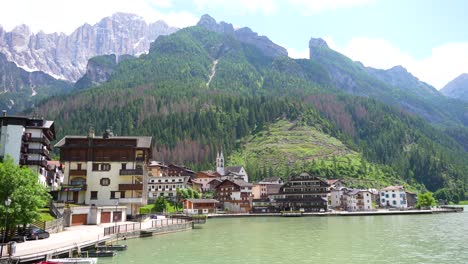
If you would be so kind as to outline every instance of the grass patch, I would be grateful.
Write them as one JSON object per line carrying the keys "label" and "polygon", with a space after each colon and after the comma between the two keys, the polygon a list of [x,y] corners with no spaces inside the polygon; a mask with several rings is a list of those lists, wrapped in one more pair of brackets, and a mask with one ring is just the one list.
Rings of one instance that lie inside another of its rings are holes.
{"label": "grass patch", "polygon": [[47,212],[40,212],[40,214],[39,221],[46,222],[52,221],[56,219],[51,215],[50,214],[47,209]]}
{"label": "grass patch", "polygon": [[468,205],[468,200],[463,200],[465,201],[459,201],[459,203],[457,204],[462,205]]}

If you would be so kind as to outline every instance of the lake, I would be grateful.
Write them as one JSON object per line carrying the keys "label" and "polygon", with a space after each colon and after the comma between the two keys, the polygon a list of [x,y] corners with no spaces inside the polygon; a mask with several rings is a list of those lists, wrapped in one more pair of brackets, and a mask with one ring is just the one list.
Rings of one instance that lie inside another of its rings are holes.
{"label": "lake", "polygon": [[100,259],[98,263],[192,263],[209,264],[234,263],[245,264],[256,263],[260,264],[289,263],[464,263],[468,262],[468,208],[465,206],[465,213],[457,213],[426,215],[362,216],[334,217],[299,217],[295,218],[277,217],[261,217],[209,219],[208,223],[194,230],[139,239],[134,239],[118,242],[127,244],[130,249],[111,259]]}

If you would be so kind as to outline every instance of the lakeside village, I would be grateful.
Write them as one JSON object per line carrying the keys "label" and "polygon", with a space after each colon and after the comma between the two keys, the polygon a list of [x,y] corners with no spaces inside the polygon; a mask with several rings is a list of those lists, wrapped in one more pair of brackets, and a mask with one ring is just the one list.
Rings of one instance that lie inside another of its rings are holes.
{"label": "lakeside village", "polygon": [[271,213],[287,211],[306,212],[326,212],[331,209],[345,211],[372,211],[379,208],[404,209],[416,207],[416,194],[405,190],[404,186],[389,186],[380,190],[347,188],[340,179],[326,179],[305,173],[290,176],[288,183],[277,177],[267,178],[252,184],[245,169],[241,166],[225,167],[223,152],[218,153],[216,160],[216,170],[195,172],[189,168],[174,164],[165,164],[151,159],[152,138],[144,136],[114,136],[108,128],[102,136],[96,136],[93,130],[83,136],[66,136],[58,141],[54,147],[60,149],[60,161],[50,161],[51,141],[55,140],[55,129],[53,121],[23,117],[7,116],[5,111],[1,119],[1,143],[0,156],[10,155],[16,164],[25,165],[38,172],[40,181],[49,188],[55,202],[75,205],[65,220],[65,226],[108,223],[114,221],[124,221],[140,214],[140,208],[155,201],[159,197],[165,197],[167,201],[175,202],[178,197],[177,190],[192,189],[206,197],[205,193],[209,195],[210,199],[189,199],[183,202],[184,213],[192,214],[233,213]]}
{"label": "lakeside village", "polygon": [[[40,226],[52,233],[61,231],[65,227],[85,225],[97,225],[122,222],[133,220],[142,213],[140,209],[155,202],[160,197],[183,204],[183,213],[191,215],[198,214],[213,216],[239,214],[243,213],[251,215],[283,213],[300,214],[330,214],[334,212],[374,212],[378,210],[406,210],[416,206],[416,194],[405,190],[404,186],[389,186],[380,190],[372,189],[356,189],[348,188],[339,179],[326,179],[306,173],[291,176],[287,182],[278,177],[267,178],[255,183],[249,181],[249,176],[242,166],[226,167],[223,152],[217,154],[215,170],[195,172],[189,168],[174,164],[165,164],[151,159],[152,138],[145,136],[114,136],[110,129],[98,137],[91,128],[88,135],[63,137],[54,146],[60,150],[60,161],[51,161],[51,141],[56,140],[54,122],[44,119],[10,116],[4,111],[1,120],[0,156],[5,157],[9,155],[16,164],[26,166],[38,173],[40,182],[47,187],[53,198],[50,208],[53,215],[57,218],[56,225],[46,225]],[[180,199],[178,192],[191,189],[202,195],[198,198]]]}

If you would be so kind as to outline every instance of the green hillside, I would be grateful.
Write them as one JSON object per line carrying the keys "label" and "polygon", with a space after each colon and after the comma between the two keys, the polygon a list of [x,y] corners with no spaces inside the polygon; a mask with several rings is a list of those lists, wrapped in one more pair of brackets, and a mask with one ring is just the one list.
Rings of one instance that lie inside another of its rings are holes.
{"label": "green hillside", "polygon": [[[152,135],[155,141],[154,158],[194,166],[195,169],[212,168],[216,152],[222,148],[227,155],[234,153],[233,157],[254,154],[253,141],[261,147],[267,145],[268,137],[261,136],[277,130],[275,136],[281,137],[282,122],[302,124],[285,136],[275,148],[271,157],[267,159],[252,157],[258,164],[252,165],[246,164],[249,173],[258,177],[264,168],[286,174],[287,166],[277,167],[276,156],[295,161],[291,169],[296,165],[328,177],[340,177],[345,174],[348,178],[365,179],[373,178],[389,183],[399,180],[433,191],[442,190],[438,193],[454,200],[465,197],[467,182],[467,154],[461,145],[423,119],[396,106],[390,106],[370,98],[346,95],[333,85],[332,77],[322,63],[312,60],[295,60],[284,57],[265,57],[255,46],[240,42],[228,35],[223,35],[198,27],[191,27],[157,39],[152,45],[149,54],[119,63],[107,82],[99,86],[76,92],[67,96],[52,98],[39,106],[37,111],[46,117],[55,120],[59,138],[65,135],[86,134],[91,125],[98,133],[111,126],[116,135]],[[372,89],[372,85],[358,84],[358,88],[363,91]],[[306,147],[288,144],[296,140],[305,142]],[[301,133],[309,136],[307,141],[296,137]],[[313,155],[326,157],[313,163]],[[349,164],[346,168],[341,168],[338,164]]]}
{"label": "green hillside", "polygon": [[410,188],[419,189],[423,187],[413,182],[411,187],[404,180],[393,173],[388,168],[382,169],[382,167],[368,162],[357,152],[350,149],[338,139],[322,132],[317,128],[304,124],[300,119],[293,122],[281,119],[269,125],[266,129],[242,139],[242,147],[228,157],[229,165],[243,165],[250,173],[250,180],[257,181],[265,177],[280,176],[286,179],[293,173],[304,171],[309,171],[325,177],[343,179],[348,186],[378,188],[390,185],[405,185]]}

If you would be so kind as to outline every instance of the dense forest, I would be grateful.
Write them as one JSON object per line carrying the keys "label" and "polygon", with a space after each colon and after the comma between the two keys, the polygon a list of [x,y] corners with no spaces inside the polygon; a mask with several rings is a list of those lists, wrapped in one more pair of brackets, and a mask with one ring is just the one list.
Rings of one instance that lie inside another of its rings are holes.
{"label": "dense forest", "polygon": [[295,60],[283,57],[270,57],[262,55],[255,46],[239,42],[230,36],[218,34],[199,27],[191,27],[168,36],[160,37],[152,44],[150,52],[137,59],[126,60],[119,63],[106,83],[64,96],[57,96],[43,102],[34,110],[48,118],[55,120],[59,138],[65,135],[85,135],[91,126],[98,132],[110,127],[118,135],[153,135],[155,159],[193,166],[195,170],[212,168],[217,151],[221,149],[229,156],[242,151],[247,137],[263,133],[280,120],[306,125],[322,133],[338,139],[357,155],[356,162],[310,160],[306,161],[300,160],[287,171],[276,169],[275,164],[251,164],[246,168],[253,179],[275,174],[285,177],[295,170],[306,170],[320,174],[325,177],[341,177],[345,175],[363,182],[367,179],[393,179],[384,183],[395,183],[394,179],[422,190],[435,191],[438,198],[447,198],[451,200],[466,199],[468,154],[456,140],[463,141],[464,137],[454,139],[457,133],[445,133],[414,113],[369,98],[348,95],[334,86],[326,69],[314,60]]}

